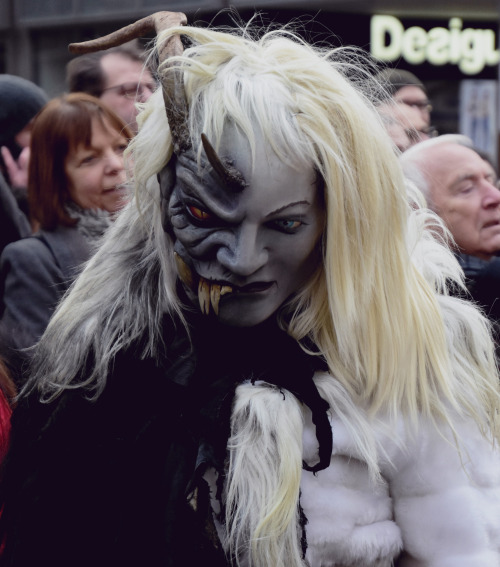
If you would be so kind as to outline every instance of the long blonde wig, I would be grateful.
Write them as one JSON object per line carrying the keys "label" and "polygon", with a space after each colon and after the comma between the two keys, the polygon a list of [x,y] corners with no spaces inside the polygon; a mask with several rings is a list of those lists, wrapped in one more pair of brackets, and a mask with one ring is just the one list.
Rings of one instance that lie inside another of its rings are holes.
{"label": "long blonde wig", "polygon": [[[166,31],[157,40],[162,44],[173,34],[182,34],[191,44],[176,60],[184,74],[192,143],[201,161],[200,135],[203,131],[217,150],[224,126],[230,120],[239,126],[255,149],[255,132],[259,129],[279,157],[296,167],[313,166],[323,181],[327,227],[322,240],[323,262],[304,289],[282,310],[281,323],[296,340],[311,339],[329,364],[332,384],[331,402],[340,388],[354,405],[375,416],[379,411],[415,424],[421,415],[451,423],[453,413],[471,416],[482,430],[498,434],[495,418],[498,408],[497,375],[488,323],[472,304],[447,296],[448,282],[462,285],[460,269],[441,237],[445,230],[436,218],[409,199],[398,160],[370,99],[368,72],[358,65],[346,62],[341,50],[317,50],[288,33],[270,32],[255,41],[244,33],[225,33],[187,26]],[[89,397],[101,394],[113,356],[140,336],[147,336],[142,356],[157,355],[161,341],[161,320],[165,313],[183,314],[175,290],[176,272],[171,238],[162,229],[160,193],[156,175],[172,157],[172,142],[161,92],[154,93],[139,116],[140,129],[129,150],[135,165],[135,199],[119,216],[102,244],[57,310],[36,351],[29,388],[38,387],[46,398],[56,397],[64,388],[87,388]],[[300,439],[283,441],[279,431],[300,431],[300,416],[283,416],[271,427],[261,427],[269,442],[254,447],[250,462],[271,464],[278,454],[290,466],[282,467],[278,461],[267,479],[250,482],[244,470],[245,455],[237,452],[256,432],[246,431],[238,415],[254,415],[236,406],[232,440],[232,463],[228,483],[228,549],[238,548],[242,528],[253,543],[250,556],[255,565],[301,565],[296,529],[301,460]],[[360,442],[370,463],[376,463],[366,425]],[[241,493],[246,495],[246,508],[256,507],[247,522],[237,510]],[[92,353],[92,370],[84,377],[77,375]],[[257,505],[262,490],[269,498],[263,511]],[[256,405],[254,423],[265,419]],[[297,550],[290,562],[290,548]],[[328,385],[322,389],[328,399]]]}

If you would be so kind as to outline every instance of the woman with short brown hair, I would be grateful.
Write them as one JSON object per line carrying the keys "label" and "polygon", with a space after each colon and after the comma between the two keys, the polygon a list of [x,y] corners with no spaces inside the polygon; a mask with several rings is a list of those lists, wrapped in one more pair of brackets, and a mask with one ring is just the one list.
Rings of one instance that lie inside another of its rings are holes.
{"label": "woman with short brown hair", "polygon": [[0,281],[3,294],[0,327],[8,337],[11,347],[21,348],[33,345],[42,334],[53,310],[84,262],[89,258],[97,243],[117,212],[127,200],[126,177],[123,154],[132,135],[124,121],[98,99],[84,93],[74,93],[53,99],[41,110],[33,125],[28,190],[32,226],[37,233],[32,236],[9,245],[2,254]]}

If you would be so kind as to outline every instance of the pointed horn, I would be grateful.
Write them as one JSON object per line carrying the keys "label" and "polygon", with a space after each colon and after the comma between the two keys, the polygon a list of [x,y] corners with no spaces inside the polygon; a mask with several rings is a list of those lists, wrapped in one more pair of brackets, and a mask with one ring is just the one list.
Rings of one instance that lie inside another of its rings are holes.
{"label": "pointed horn", "polygon": [[[168,12],[164,11],[155,13],[139,20],[125,27],[115,31],[105,36],[92,40],[79,43],[71,43],[69,46],[69,51],[74,54],[83,54],[102,50],[117,46],[132,40],[146,35],[152,32],[159,33],[164,30],[174,26],[187,25],[187,19],[184,13],[177,12]],[[172,55],[177,55],[182,53],[182,43],[179,52],[163,53],[168,44],[159,52],[160,61]],[[178,46],[174,46],[174,50]]]}
{"label": "pointed horn", "polygon": [[[100,38],[80,43],[73,43],[69,45],[69,52],[76,54],[81,54],[93,52],[117,46],[155,31],[157,35],[162,31],[172,27],[186,25],[187,21],[185,14],[178,12],[168,12],[164,11],[155,13],[136,22]],[[170,72],[166,72],[162,80],[162,89],[166,112],[172,135],[175,155],[187,150],[191,147],[188,125],[188,118],[189,112],[184,90],[182,74],[174,67]],[[173,56],[182,55],[183,47],[180,36],[171,36],[167,42],[158,48],[159,66]]]}
{"label": "pointed horn", "polygon": [[220,158],[204,133],[202,133],[201,138],[204,149],[208,159],[213,168],[222,180],[225,186],[234,192],[241,192],[247,185],[246,181],[240,171],[239,171],[229,163],[224,163]]}
{"label": "pointed horn", "polygon": [[[188,123],[189,115],[189,109],[186,97],[183,80],[183,74],[176,65],[168,65],[170,68],[163,74],[162,81],[162,87],[164,103],[172,137],[174,154],[178,155],[191,149],[191,140]],[[179,36],[174,39],[178,39],[181,44]],[[169,38],[170,42],[174,38]]]}

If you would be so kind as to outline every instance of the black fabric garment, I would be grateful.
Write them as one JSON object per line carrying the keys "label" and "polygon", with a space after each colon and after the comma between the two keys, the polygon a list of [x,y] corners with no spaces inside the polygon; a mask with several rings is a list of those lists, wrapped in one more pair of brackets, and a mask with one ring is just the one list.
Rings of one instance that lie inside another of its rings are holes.
{"label": "black fabric garment", "polygon": [[43,333],[59,301],[81,270],[83,263],[89,259],[92,251],[86,240],[75,227],[58,226],[54,231],[42,230],[35,234],[19,240],[8,245],[3,252],[0,261],[0,327],[10,338],[8,346],[14,349],[30,347],[37,342]]}
{"label": "black fabric garment", "polygon": [[[198,481],[206,465],[221,468],[225,456],[231,406],[236,383],[246,379],[280,381],[272,376],[284,376],[283,381],[312,399],[313,407],[317,400],[302,383],[322,361],[306,355],[272,323],[252,329],[229,329],[200,316],[188,315],[193,334],[190,339],[179,322],[166,321],[164,332],[167,346],[160,360],[140,360],[137,354],[140,344],[117,356],[104,393],[94,403],[86,400],[79,389],[66,392],[51,404],[41,404],[33,397],[23,400],[14,413],[11,450],[7,459],[1,493],[4,508],[0,528],[7,540],[2,565],[6,567],[26,567],[45,563],[54,567],[112,566],[130,567],[139,565],[173,567],[197,565],[226,566],[227,562],[214,534],[208,494],[201,494],[204,485]],[[193,488],[198,488],[196,512],[189,502]]]}
{"label": "black fabric garment", "polygon": [[10,188],[6,182],[2,174],[0,172],[0,254],[7,245],[31,234],[31,228],[27,217],[19,207],[13,194]]}
{"label": "black fabric garment", "polygon": [[475,303],[479,305],[491,322],[496,348],[496,356],[500,362],[500,257],[496,256],[487,261],[476,257],[464,254],[456,254],[457,258],[464,272],[467,289],[471,296],[466,299],[472,299]]}
{"label": "black fabric garment", "polygon": [[73,281],[84,263],[91,256],[91,248],[78,229],[74,227],[59,226],[53,231],[42,231],[7,245],[0,258],[0,351],[14,373],[18,388],[22,387],[26,379],[24,371],[29,361],[29,352],[20,350],[31,346],[37,342],[43,333],[60,299]]}
{"label": "black fabric garment", "polygon": [[140,361],[129,352],[116,359],[114,371],[105,392],[95,403],[85,400],[79,391],[67,392],[52,404],[43,405],[31,399],[25,400],[14,412],[12,432],[12,447],[6,463],[2,494],[5,504],[1,522],[7,539],[2,565],[21,567],[38,564],[56,567],[70,566],[122,567],[200,565],[206,563],[216,567],[226,565],[221,552],[205,542],[196,515],[186,502],[185,487],[194,469],[198,446],[184,417],[188,393],[186,389],[165,379],[163,371],[152,361]]}
{"label": "black fabric garment", "polygon": [[466,277],[466,285],[471,294],[472,298],[483,308],[488,316],[493,320],[500,321],[500,257],[493,257],[490,261],[483,260],[469,255],[459,254],[458,258]]}
{"label": "black fabric garment", "polygon": [[[296,341],[279,328],[274,318],[254,327],[234,328],[220,324],[217,320],[196,314],[190,317],[191,335],[198,362],[196,370],[191,379],[196,384],[195,391],[199,400],[209,400],[211,405],[194,405],[195,412],[200,415],[202,435],[212,435],[205,443],[215,449],[215,466],[220,469],[225,455],[225,446],[229,431],[230,403],[237,385],[246,380],[269,382],[292,393],[311,409],[320,447],[319,462],[314,464],[304,463],[304,469],[315,471],[328,467],[332,451],[331,428],[327,416],[328,404],[320,397],[312,379],[315,370],[327,369],[322,357],[306,355]],[[215,422],[204,422],[214,416]]]}

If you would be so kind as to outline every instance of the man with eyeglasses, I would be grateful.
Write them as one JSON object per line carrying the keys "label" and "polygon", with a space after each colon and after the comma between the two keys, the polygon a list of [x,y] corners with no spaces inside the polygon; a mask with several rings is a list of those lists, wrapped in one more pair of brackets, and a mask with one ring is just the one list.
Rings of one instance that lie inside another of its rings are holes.
{"label": "man with eyeglasses", "polygon": [[136,118],[138,111],[136,104],[146,102],[151,95],[156,86],[153,75],[145,65],[145,52],[135,41],[121,46],[98,52],[86,54],[75,58],[68,63],[66,70],[66,78],[69,92],[85,92],[99,98],[119,115],[130,126],[133,131],[137,133],[137,125]]}
{"label": "man with eyeglasses", "polygon": [[377,109],[381,117],[386,130],[399,152],[403,152],[414,145],[420,142],[436,136],[438,132],[432,127],[428,127],[416,108],[395,103],[392,100],[378,104]]}
{"label": "man with eyeglasses", "polygon": [[406,131],[409,139],[408,147],[437,135],[437,131],[431,124],[431,114],[432,106],[428,98],[424,84],[410,71],[387,68],[378,73],[376,77],[380,83],[389,99],[382,102],[384,114],[390,113],[401,125]]}

